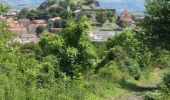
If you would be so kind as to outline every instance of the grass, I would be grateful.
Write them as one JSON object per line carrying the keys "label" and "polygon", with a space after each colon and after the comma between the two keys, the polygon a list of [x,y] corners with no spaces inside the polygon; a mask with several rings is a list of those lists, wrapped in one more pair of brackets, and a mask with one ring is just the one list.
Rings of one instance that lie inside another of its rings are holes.
{"label": "grass", "polygon": [[[128,78],[128,80],[123,80],[124,74],[120,72],[120,71],[113,61],[111,63],[106,66],[106,67],[101,69],[98,74],[92,75],[89,77],[88,75],[88,79],[85,79],[79,83],[80,85],[74,84],[76,85],[69,85],[69,83],[59,84],[50,89],[43,89],[35,90],[35,88],[30,88],[31,90],[30,89],[31,92],[28,91],[29,94],[21,94],[26,92],[21,89],[23,88],[18,87],[18,88],[13,85],[16,85],[15,80],[10,83],[9,80],[5,80],[7,81],[9,85],[14,87],[11,94],[8,94],[8,98],[13,98],[13,93],[16,95],[14,100],[18,100],[26,98],[24,96],[24,95],[32,97],[35,97],[40,100],[42,99],[47,100],[50,98],[52,98],[52,100],[108,100],[113,97],[115,97],[136,91],[136,87],[146,85],[144,84],[155,82],[160,75],[162,71],[163,70],[155,70],[149,74],[149,77],[145,78],[145,76],[143,76],[142,75],[141,80],[137,81],[131,78]],[[1,74],[0,79],[1,80],[2,80],[6,79]],[[5,95],[0,95],[0,96],[5,97],[6,93]],[[1,89],[6,88],[2,86]],[[1,81],[1,85],[3,84]],[[1,93],[3,92],[2,90]]]}
{"label": "grass", "polygon": [[149,84],[147,85],[154,83],[158,84],[161,80],[161,76],[160,78],[162,72],[164,72],[162,71],[164,70],[156,69],[151,72],[150,73],[148,72],[143,73],[143,74],[140,79],[139,81],[132,79],[132,78],[128,80],[128,81],[133,83],[139,86],[143,86]]}
{"label": "grass", "polygon": [[100,29],[100,31],[114,31],[114,29]]}
{"label": "grass", "polygon": [[97,29],[99,29],[103,26],[101,24],[95,21],[93,21],[89,20],[88,22],[92,29],[92,30]]}
{"label": "grass", "polygon": [[126,93],[130,92],[124,88],[122,88],[122,87],[119,83],[111,81],[109,81],[105,79],[101,79],[103,78],[99,79],[96,79],[92,81],[91,82],[90,80],[91,84],[90,86],[92,86],[88,88],[88,91],[90,91],[91,95],[93,98],[89,97],[89,98],[86,99],[88,100],[106,100],[111,97],[120,95]]}
{"label": "grass", "polygon": [[101,58],[102,59],[106,52],[104,51],[107,51],[106,42],[93,42],[93,46],[94,46],[99,58]]}
{"label": "grass", "polygon": [[[111,97],[115,97],[126,94],[136,92],[143,92],[140,89],[140,87],[145,86],[152,84],[159,83],[158,76],[159,78],[162,71],[162,70],[155,69],[154,71],[149,74],[142,76],[140,80],[139,81],[135,80],[134,79],[129,77],[127,80],[123,80],[122,78],[123,78],[122,72],[121,74],[119,71],[113,63],[110,68],[106,68],[97,76],[99,77],[94,77],[94,81],[90,80],[91,84],[92,82],[95,88],[91,88],[89,89],[94,91],[92,93],[96,96],[100,98],[94,100],[107,100],[111,98]],[[145,76],[150,75],[147,77]],[[109,74],[112,73],[112,75]],[[104,75],[106,76],[101,76]],[[118,77],[120,78],[117,78]]]}

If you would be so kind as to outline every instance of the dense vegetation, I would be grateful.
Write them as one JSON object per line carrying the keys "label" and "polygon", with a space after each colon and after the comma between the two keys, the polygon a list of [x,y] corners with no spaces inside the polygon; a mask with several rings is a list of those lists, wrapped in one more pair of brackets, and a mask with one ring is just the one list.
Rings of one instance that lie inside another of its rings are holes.
{"label": "dense vegetation", "polygon": [[[50,18],[57,17],[55,16],[62,17],[64,19],[65,19],[69,16],[72,15],[72,8],[73,10],[72,6],[69,12],[67,9],[67,5],[66,4],[70,5],[71,7],[71,2],[70,4],[69,0],[59,1],[61,0],[57,1],[59,0],[46,0],[45,2],[40,5],[37,9],[33,9],[23,8],[19,14],[18,16],[20,19],[27,18],[31,20],[38,19],[43,19],[48,20]],[[77,7],[76,4],[75,7]]]}
{"label": "dense vegetation", "polygon": [[[30,44],[22,44],[14,43],[12,44],[9,42],[13,36],[8,29],[5,21],[0,20],[0,93],[0,98],[3,100],[71,100],[88,100],[109,99],[113,96],[133,91],[134,84],[130,84],[129,81],[139,82],[145,78],[149,77],[152,72],[156,69],[165,70],[161,81],[158,88],[153,91],[145,92],[145,100],[168,100],[170,91],[170,72],[168,68],[170,68],[169,39],[168,37],[170,33],[169,22],[169,12],[170,4],[168,0],[147,0],[146,5],[148,15],[143,21],[142,19],[140,28],[132,29],[134,28],[128,28],[115,36],[110,38],[106,43],[92,43],[88,35],[89,27],[85,17],[83,16],[76,20],[72,18],[67,20],[66,28],[58,35],[54,36],[47,32],[41,26],[37,31],[40,35],[40,41],[36,44],[28,43]],[[0,5],[0,13],[2,14],[9,10],[5,5]],[[39,9],[45,9],[42,4]]]}
{"label": "dense vegetation", "polygon": [[75,1],[71,0],[44,0],[46,1],[42,3],[37,9],[33,9],[23,8],[19,14],[19,16],[18,16],[20,19],[27,18],[31,20],[38,19],[43,19],[48,20],[50,18],[56,17],[56,16],[60,17],[64,19],[67,19],[68,17],[73,15],[73,11],[77,10],[78,9],[82,8],[82,6],[89,6],[93,4],[96,4],[93,6],[99,6],[98,2],[94,0],[78,0],[80,1],[76,0]]}

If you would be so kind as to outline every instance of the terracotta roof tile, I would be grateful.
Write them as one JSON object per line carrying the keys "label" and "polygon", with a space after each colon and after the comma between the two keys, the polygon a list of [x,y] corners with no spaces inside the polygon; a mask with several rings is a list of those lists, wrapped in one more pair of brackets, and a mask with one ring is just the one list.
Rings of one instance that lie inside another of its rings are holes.
{"label": "terracotta roof tile", "polygon": [[61,28],[50,28],[50,30],[55,31],[61,31],[63,29]]}
{"label": "terracotta roof tile", "polygon": [[34,20],[33,22],[37,24],[44,24],[47,23],[43,20]]}
{"label": "terracotta roof tile", "polygon": [[22,33],[21,38],[36,38],[36,35],[34,34],[23,34]]}
{"label": "terracotta roof tile", "polygon": [[129,17],[133,16],[127,11],[129,10],[124,10],[121,14],[122,17],[128,17],[131,16]]}
{"label": "terracotta roof tile", "polygon": [[62,18],[60,17],[53,17],[55,18],[50,18],[49,21],[53,21],[62,20]]}

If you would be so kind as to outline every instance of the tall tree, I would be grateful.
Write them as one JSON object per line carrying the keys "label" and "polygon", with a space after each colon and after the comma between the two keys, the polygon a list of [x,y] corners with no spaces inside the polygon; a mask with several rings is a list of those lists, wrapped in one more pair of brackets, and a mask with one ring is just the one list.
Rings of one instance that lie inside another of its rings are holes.
{"label": "tall tree", "polygon": [[27,18],[27,17],[29,13],[28,9],[27,8],[23,8],[20,12],[19,14],[19,18],[23,19],[21,18]]}
{"label": "tall tree", "polygon": [[8,4],[4,3],[0,3],[0,15],[1,15],[7,12],[10,8],[10,6]]}
{"label": "tall tree", "polygon": [[104,24],[107,20],[107,15],[104,13],[100,13],[96,15],[96,21],[100,23],[100,24]]}
{"label": "tall tree", "polygon": [[40,35],[46,30],[44,26],[40,26],[36,28],[36,32],[38,36]]}
{"label": "tall tree", "polygon": [[170,0],[146,0],[146,6],[147,16],[145,18],[142,23],[143,28],[147,30],[146,34],[143,34],[144,40],[147,40],[147,43],[151,46],[155,46],[153,47],[157,46],[162,47],[168,49],[170,49]]}
{"label": "tall tree", "polygon": [[41,47],[44,53],[47,55],[53,54],[54,55],[59,59],[59,69],[63,72],[67,74],[65,75],[72,77],[72,78],[81,76],[83,74],[90,73],[88,72],[93,72],[95,63],[96,63],[96,54],[93,47],[91,42],[86,31],[88,29],[88,25],[86,21],[86,18],[82,17],[77,21],[70,20],[69,19],[67,28],[63,30],[61,35],[59,36],[47,36],[41,37],[39,44]]}

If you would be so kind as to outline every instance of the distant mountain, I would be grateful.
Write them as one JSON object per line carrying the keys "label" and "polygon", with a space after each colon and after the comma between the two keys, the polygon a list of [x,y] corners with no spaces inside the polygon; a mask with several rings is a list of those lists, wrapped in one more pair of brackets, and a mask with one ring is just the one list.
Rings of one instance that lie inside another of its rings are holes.
{"label": "distant mountain", "polygon": [[5,0],[14,6],[15,7],[22,5],[33,6],[37,6],[45,0]]}
{"label": "distant mountain", "polygon": [[[127,9],[132,12],[138,12],[143,11],[145,10],[144,3],[145,0],[97,0],[99,1],[102,8],[113,8],[117,10],[119,12],[125,9]],[[36,7],[40,5],[44,0],[5,0],[8,2],[13,6],[13,8],[17,9],[29,6],[34,6]],[[3,0],[0,0],[1,1]]]}
{"label": "distant mountain", "polygon": [[97,0],[100,2],[100,6],[103,8],[112,8],[117,10],[117,12],[121,12],[122,10],[127,9],[132,12],[138,12],[145,11],[145,9],[144,4],[145,0]]}
{"label": "distant mountain", "polygon": [[[44,0],[4,0],[13,6],[11,7],[14,9],[22,9],[24,7],[36,7],[40,5]],[[0,1],[4,1],[2,0],[0,0]]]}

